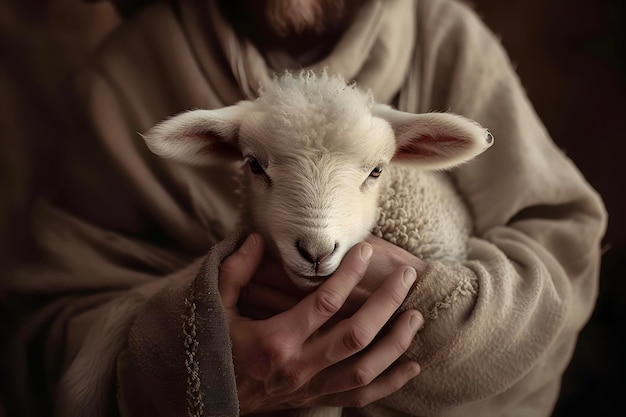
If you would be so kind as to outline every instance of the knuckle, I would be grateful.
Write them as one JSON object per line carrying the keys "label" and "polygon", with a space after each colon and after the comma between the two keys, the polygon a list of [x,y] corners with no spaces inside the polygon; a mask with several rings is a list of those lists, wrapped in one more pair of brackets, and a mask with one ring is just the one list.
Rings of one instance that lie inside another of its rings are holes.
{"label": "knuckle", "polygon": [[235,267],[236,263],[233,261],[233,257],[228,257],[230,258],[225,259],[218,267],[219,276],[232,276],[235,271]]}
{"label": "knuckle", "polygon": [[389,297],[394,305],[399,306],[404,302],[405,298],[405,292],[406,291],[403,290],[399,291],[390,291],[390,293]]}
{"label": "knuckle", "polygon": [[365,266],[361,264],[358,264],[353,267],[342,272],[345,274],[345,279],[356,284],[356,283],[360,281],[365,272]]}
{"label": "knuckle", "polygon": [[406,383],[407,381],[405,377],[406,373],[399,372],[396,370],[395,374],[385,382],[385,396],[393,393],[400,390]]}
{"label": "knuckle", "polygon": [[396,284],[394,281],[393,285],[386,286],[381,288],[381,291],[384,291],[385,296],[393,305],[398,306],[402,305],[405,299],[406,289],[403,284]]}
{"label": "knuckle", "polygon": [[399,338],[399,339],[396,343],[396,351],[401,354],[405,352],[409,349],[412,342],[412,338],[409,336],[404,336],[406,337]]}
{"label": "knuckle", "polygon": [[373,372],[366,367],[360,366],[354,371],[353,375],[353,379],[356,386],[361,387],[368,385],[374,380],[375,376]]}
{"label": "knuckle", "polygon": [[370,342],[373,338],[373,334],[364,327],[359,325],[353,325],[345,335],[343,339],[343,343],[346,348],[350,351],[359,351],[365,348]]}
{"label": "knuckle", "polygon": [[280,333],[276,333],[266,338],[262,343],[261,352],[262,352],[262,356],[266,358],[268,362],[274,366],[282,366],[288,363],[290,359],[292,349],[290,347],[289,336]]}
{"label": "knuckle", "polygon": [[246,269],[242,267],[244,260],[236,253],[221,262],[218,267],[218,275],[221,279],[225,279],[238,281],[241,279],[242,271]]}
{"label": "knuckle", "polygon": [[325,289],[321,289],[317,291],[315,299],[315,310],[324,316],[331,316],[339,310],[343,304],[343,297],[336,292]]}
{"label": "knuckle", "polygon": [[390,381],[388,385],[388,395],[398,391],[404,386],[406,381],[398,379],[393,379],[395,380]]}
{"label": "knuckle", "polygon": [[303,373],[299,369],[289,366],[291,367],[286,367],[277,372],[277,378],[279,382],[279,385],[282,389],[282,391],[293,392],[300,388],[306,382],[304,378]]}

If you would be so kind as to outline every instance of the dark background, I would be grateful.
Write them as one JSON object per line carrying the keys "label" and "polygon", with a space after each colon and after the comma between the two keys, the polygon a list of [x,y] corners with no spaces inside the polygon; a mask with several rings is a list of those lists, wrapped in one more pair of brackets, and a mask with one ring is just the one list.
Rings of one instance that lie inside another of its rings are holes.
{"label": "dark background", "polygon": [[[604,199],[610,218],[604,249],[598,304],[590,322],[583,331],[573,361],[564,378],[562,393],[554,415],[614,415],[621,407],[626,375],[625,344],[622,333],[626,328],[626,308],[621,307],[626,297],[626,201],[624,195],[626,176],[626,42],[626,0],[474,0],[473,6],[495,33],[499,35],[513,62],[531,100],[555,141],[573,160]],[[79,0],[0,0],[0,276],[5,264],[17,257],[24,246],[22,228],[34,196],[53,188],[55,180],[55,148],[53,143],[28,140],[33,137],[46,137],[40,126],[52,127],[63,124],[63,109],[50,109],[45,96],[57,90],[69,67],[80,63],[88,53],[120,20],[114,8],[104,1],[90,6]],[[21,119],[19,112],[30,112],[38,117],[28,126],[20,126],[16,121]],[[67,36],[73,29],[85,34],[80,37]],[[143,1],[118,0],[118,3],[139,3]]]}

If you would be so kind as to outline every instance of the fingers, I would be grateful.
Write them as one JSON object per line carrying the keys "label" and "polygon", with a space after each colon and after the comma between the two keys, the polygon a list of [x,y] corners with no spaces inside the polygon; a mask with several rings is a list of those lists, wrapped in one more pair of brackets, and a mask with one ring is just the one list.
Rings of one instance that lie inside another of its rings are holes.
{"label": "fingers", "polygon": [[276,317],[284,322],[285,327],[295,330],[302,342],[306,340],[340,309],[351,292],[362,278],[368,266],[372,253],[372,246],[366,243],[361,243],[353,247],[346,255],[337,271],[315,291],[306,297],[292,309]]}
{"label": "fingers", "polygon": [[423,316],[415,310],[409,310],[400,315],[388,333],[380,340],[376,342],[363,354],[353,356],[334,366],[329,367],[315,376],[306,387],[309,391],[316,394],[316,398],[309,402],[308,405],[352,407],[360,408],[385,397],[399,390],[408,382],[419,374],[421,370],[419,365],[413,361],[396,363],[409,347],[416,333],[423,324]]}
{"label": "fingers", "polygon": [[345,360],[337,366],[330,367],[318,374],[312,383],[315,391],[321,394],[330,394],[348,391],[369,385],[378,379],[388,369],[406,352],[420,327],[424,324],[422,314],[414,310],[409,310],[400,315],[395,321],[389,332],[382,338],[374,343],[364,354],[353,356]]}
{"label": "fingers", "polygon": [[323,396],[316,400],[316,404],[328,406],[335,406],[361,408],[373,402],[388,396],[401,389],[406,383],[419,374],[420,370],[419,365],[414,362],[404,362],[396,365],[376,379],[371,384],[345,392],[337,393]]}
{"label": "fingers", "polygon": [[[296,390],[303,383],[313,378],[323,384],[328,381],[326,388],[333,387],[330,393],[337,389],[344,390],[368,384],[392,364],[409,346],[419,326],[421,316],[417,317],[417,326],[409,326],[410,316],[420,314],[414,311],[404,314],[402,319],[392,327],[392,331],[376,344],[362,357],[352,356],[371,344],[374,339],[400,306],[416,278],[414,268],[406,267],[395,271],[372,296],[355,315],[328,330],[317,334],[303,343],[297,371],[298,378],[281,376],[280,381],[276,381],[277,392]],[[304,327],[303,323],[319,327],[320,323],[300,314],[300,326]],[[359,365],[355,366],[353,361],[359,361]],[[332,309],[328,308],[326,313],[330,314]],[[329,376],[320,378],[318,374]],[[323,312],[319,317],[325,317]],[[351,285],[356,285],[357,280]],[[295,311],[297,307],[289,311]]]}
{"label": "fingers", "polygon": [[310,346],[310,358],[323,357],[331,363],[337,362],[350,356],[368,346],[400,306],[408,293],[417,276],[415,270],[409,266],[395,270],[382,285],[351,318],[340,323],[322,337],[312,340]]}
{"label": "fingers", "polygon": [[239,249],[223,261],[219,268],[219,281],[218,286],[222,302],[226,310],[235,308],[242,288],[247,284],[254,274],[260,263],[264,252],[264,244],[262,239],[259,234],[252,233],[246,239]]}

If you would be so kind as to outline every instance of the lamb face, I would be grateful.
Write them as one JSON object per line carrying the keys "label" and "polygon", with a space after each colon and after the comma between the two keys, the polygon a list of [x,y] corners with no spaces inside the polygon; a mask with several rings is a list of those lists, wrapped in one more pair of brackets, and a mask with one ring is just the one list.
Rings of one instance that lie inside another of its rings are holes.
{"label": "lamb face", "polygon": [[244,177],[248,212],[253,228],[261,233],[275,253],[280,257],[287,272],[296,285],[306,289],[316,285],[336,270],[345,254],[352,246],[365,238],[376,220],[380,182],[379,178],[396,151],[394,135],[389,123],[366,112],[360,112],[357,117],[337,117],[337,113],[317,114],[309,120],[293,123],[293,118],[285,118],[285,113],[266,112],[262,106],[243,120],[239,133],[241,150],[246,162]]}

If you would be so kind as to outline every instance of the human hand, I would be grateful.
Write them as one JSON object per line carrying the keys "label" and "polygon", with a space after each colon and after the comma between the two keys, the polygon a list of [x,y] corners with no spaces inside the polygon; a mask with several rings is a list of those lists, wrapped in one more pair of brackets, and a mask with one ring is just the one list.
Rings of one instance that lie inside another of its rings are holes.
{"label": "human hand", "polygon": [[237,306],[240,293],[254,274],[264,254],[264,245],[261,236],[254,234],[248,237],[240,249],[224,261],[220,268],[219,290],[230,327],[241,414],[283,409],[319,406],[360,407],[394,392],[419,373],[419,364],[412,362],[394,363],[408,348],[423,319],[418,311],[409,310],[400,315],[380,338],[374,339],[403,301],[416,276],[414,268],[397,268],[351,317],[325,329],[319,330],[341,307],[349,295],[365,274],[372,252],[372,246],[367,243],[358,244],[349,251],[338,270],[322,285],[290,309],[265,320],[254,320],[240,316]]}

